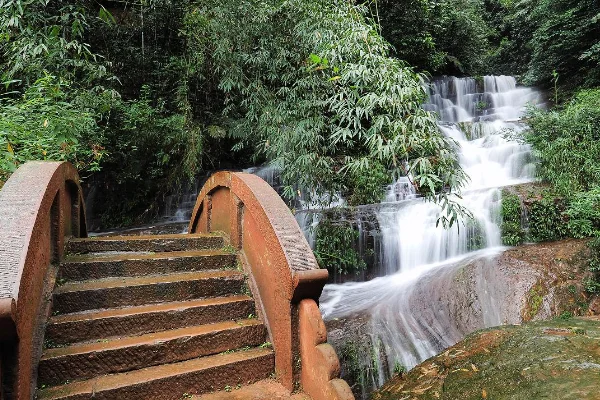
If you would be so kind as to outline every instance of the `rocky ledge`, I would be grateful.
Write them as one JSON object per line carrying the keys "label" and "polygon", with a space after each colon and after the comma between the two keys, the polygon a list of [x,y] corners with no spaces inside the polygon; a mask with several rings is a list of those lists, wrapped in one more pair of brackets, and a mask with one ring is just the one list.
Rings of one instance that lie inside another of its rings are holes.
{"label": "rocky ledge", "polygon": [[422,363],[405,375],[394,377],[382,388],[373,395],[373,400],[443,399],[454,400],[483,399],[506,400],[553,399],[600,399],[600,316],[537,321],[518,326],[513,325],[479,331],[468,336],[462,341],[442,353]]}
{"label": "rocky ledge", "polygon": [[[595,315],[600,313],[600,300],[586,293],[582,282],[587,274],[588,253],[587,240],[569,240],[525,245],[508,249],[495,255],[471,259],[442,269],[424,277],[410,287],[410,292],[402,294],[410,298],[404,300],[408,307],[394,311],[390,314],[413,318],[418,328],[426,332],[433,331],[428,327],[440,327],[435,337],[424,337],[418,340],[429,340],[436,351],[445,354],[447,348],[464,339],[468,334],[483,329],[501,325],[514,325],[562,317]],[[374,388],[396,373],[414,365],[398,363],[390,346],[406,336],[401,325],[385,320],[381,322],[377,312],[364,309],[361,313],[327,320],[329,342],[333,344],[341,358],[343,376],[352,386],[357,398],[366,399]],[[512,334],[514,328],[503,328],[483,336],[487,338]],[[418,366],[406,376],[416,378],[422,375],[423,364]],[[396,392],[394,399],[412,399],[413,394],[402,395],[403,389]],[[524,394],[509,399],[532,399],[545,397],[530,397]],[[385,305],[386,309],[397,307],[398,300]],[[418,392],[429,385],[413,386]],[[496,355],[487,354],[491,363]],[[595,377],[600,383],[600,368]],[[598,351],[600,355],[600,341],[596,340]],[[411,350],[411,344],[403,346]]]}

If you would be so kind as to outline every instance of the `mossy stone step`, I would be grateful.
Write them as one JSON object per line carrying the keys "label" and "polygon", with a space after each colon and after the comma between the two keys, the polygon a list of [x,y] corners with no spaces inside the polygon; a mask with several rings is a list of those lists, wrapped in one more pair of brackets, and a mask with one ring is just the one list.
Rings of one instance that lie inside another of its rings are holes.
{"label": "mossy stone step", "polygon": [[81,254],[112,251],[113,252],[163,252],[222,248],[225,244],[223,236],[209,234],[168,234],[164,235],[119,236],[107,236],[87,238],[74,238],[69,240],[66,244],[66,253],[70,254],[77,253]]}
{"label": "mossy stone step", "polygon": [[223,388],[253,383],[267,378],[274,372],[274,352],[270,349],[255,348],[249,350],[198,358],[177,363],[160,365],[123,373],[100,376],[96,378],[38,390],[38,400],[84,400],[88,399],[99,400],[139,400],[143,399],[162,400],[180,400],[187,397],[191,394],[199,394],[215,391]]}
{"label": "mossy stone step", "polygon": [[188,272],[226,268],[234,268],[237,263],[237,255],[219,250],[188,250],[181,251],[150,253],[90,254],[68,256],[60,267],[58,275],[59,281],[81,281],[93,279],[100,279],[110,277],[129,277],[162,274],[177,272]]}
{"label": "mossy stone step", "polygon": [[230,320],[242,319],[256,313],[253,299],[245,295],[235,295],[222,297],[128,307],[118,308],[96,311],[88,311],[54,316],[50,318],[46,327],[45,340],[53,346],[114,337],[148,333],[191,326],[207,324]]}
{"label": "mossy stone step", "polygon": [[240,294],[245,280],[244,274],[234,270],[224,270],[220,271],[192,272],[140,277],[114,278],[64,284],[55,288],[53,296],[53,311],[61,314],[78,312],[87,310],[102,309],[189,300],[203,298]]}

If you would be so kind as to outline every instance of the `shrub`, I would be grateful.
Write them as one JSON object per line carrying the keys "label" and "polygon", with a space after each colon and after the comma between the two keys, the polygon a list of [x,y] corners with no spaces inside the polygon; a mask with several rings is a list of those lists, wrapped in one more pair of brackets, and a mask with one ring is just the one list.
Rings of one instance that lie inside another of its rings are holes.
{"label": "shrub", "polygon": [[328,217],[319,223],[316,233],[316,240],[314,253],[321,267],[327,269],[333,273],[345,274],[358,273],[366,268],[366,264],[359,254],[356,250],[359,233],[351,224],[350,222],[338,219],[334,221],[333,217]]}
{"label": "shrub", "polygon": [[48,74],[31,85],[22,96],[15,99],[5,98],[0,101],[0,180],[4,180],[21,164],[29,160],[63,160],[72,162],[80,171],[98,171],[105,152],[98,139],[99,130],[91,110],[69,101],[65,92],[69,87],[69,83]]}
{"label": "shrub", "polygon": [[568,231],[566,219],[563,213],[565,207],[563,201],[559,198],[549,196],[533,202],[530,206],[528,211],[529,215],[529,234],[532,241],[538,242],[562,239],[568,235]]}
{"label": "shrub", "polygon": [[534,152],[539,161],[538,172],[541,178],[552,184],[561,195],[568,196],[578,192],[587,191],[596,186],[600,186],[600,132],[600,89],[580,91],[563,109],[555,111],[547,111],[531,108],[528,113],[528,123],[530,127],[524,138],[533,145]]}
{"label": "shrub", "polygon": [[523,243],[525,236],[525,234],[522,228],[521,220],[522,214],[522,208],[520,200],[518,196],[514,194],[503,193],[501,207],[501,227],[502,243],[507,246],[515,246]]}
{"label": "shrub", "polygon": [[570,234],[576,238],[582,238],[594,236],[600,236],[600,187],[595,187],[587,192],[580,192],[573,195],[566,212],[569,218],[568,227]]}
{"label": "shrub", "polygon": [[247,2],[232,0],[209,0],[193,8],[187,17],[185,30],[189,43],[217,73],[220,88],[226,96],[225,116],[229,135],[239,140],[239,147],[250,146],[257,153],[283,169],[284,196],[297,197],[298,187],[306,189],[306,195],[358,191],[356,202],[364,197],[353,176],[368,176],[380,166],[393,176],[413,175],[416,187],[425,196],[436,199],[447,211],[440,220],[445,224],[455,221],[460,207],[449,199],[449,193],[463,184],[465,176],[458,163],[453,141],[443,136],[437,127],[435,115],[421,108],[426,95],[422,77],[401,61],[390,57],[390,45],[382,38],[365,5],[343,0],[307,0]]}

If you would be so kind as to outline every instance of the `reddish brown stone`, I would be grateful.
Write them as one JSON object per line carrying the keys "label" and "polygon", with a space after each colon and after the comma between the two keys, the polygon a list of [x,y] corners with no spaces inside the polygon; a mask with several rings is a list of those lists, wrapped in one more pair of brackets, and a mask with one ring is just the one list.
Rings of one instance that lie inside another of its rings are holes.
{"label": "reddish brown stone", "polygon": [[53,298],[53,309],[62,314],[97,309],[102,309],[114,307],[133,306],[155,303],[190,300],[208,297],[222,296],[240,293],[245,278],[242,273],[232,270],[214,271],[170,274],[131,278],[115,278],[74,283],[68,283],[56,288]]}
{"label": "reddish brown stone", "polygon": [[[228,235],[233,246],[242,249],[242,258],[249,264],[250,279],[259,307],[259,314],[265,319],[275,350],[277,380],[290,391],[294,385],[295,363],[299,356],[297,338],[303,333],[297,323],[303,319],[292,318],[298,303],[305,299],[317,301],[328,276],[327,270],[319,270],[317,262],[295,219],[286,205],[272,188],[257,176],[243,173],[221,172],[209,177],[199,196],[189,226],[189,232],[210,232],[221,231]],[[319,372],[304,376],[303,381],[310,385],[326,384],[325,391],[314,390],[316,400],[325,400],[330,398],[349,399],[354,398],[344,381],[333,379],[336,371],[329,369],[324,379]],[[317,368],[314,363],[324,361],[317,356],[306,359],[300,355],[301,371]],[[317,307],[316,313],[310,312],[311,316],[318,324],[322,324],[322,319]],[[330,349],[328,358],[333,358],[336,354]],[[315,352],[316,342],[309,354]],[[326,397],[331,393],[339,397]],[[321,344],[320,349],[330,348]],[[325,368],[332,368],[327,363]]]}
{"label": "reddish brown stone", "polygon": [[80,239],[74,239],[67,241],[67,253],[87,253],[112,251],[117,252],[167,252],[206,249],[217,249],[223,247],[224,243],[223,237],[219,236],[202,234],[171,234],[167,235],[125,236],[108,236]]}
{"label": "reddish brown stone", "polygon": [[254,319],[235,321],[176,329],[143,335],[115,339],[46,350],[39,364],[39,383],[53,385],[69,381],[85,379],[107,374],[135,370],[157,365],[183,361],[248,346],[253,347],[264,343],[266,332],[263,323]]}
{"label": "reddish brown stone", "polygon": [[43,313],[43,296],[45,280],[51,262],[61,260],[63,253],[65,237],[86,235],[85,218],[79,178],[75,168],[68,163],[54,162],[28,162],[20,167],[3,186],[0,192],[0,321],[0,326],[14,326],[13,336],[16,340],[11,344],[18,347],[16,363],[7,368],[16,372],[13,394],[14,398],[28,400],[33,397],[32,384],[36,381],[33,372],[41,347],[41,328],[46,317]]}
{"label": "reddish brown stone", "polygon": [[244,295],[234,296],[139,306],[80,313],[61,315],[50,318],[46,330],[45,339],[54,345],[62,345],[70,343],[121,336],[141,334],[198,325],[214,323],[226,320],[242,319],[256,313],[253,300],[249,297]]}
{"label": "reddish brown stone", "polygon": [[222,354],[190,360],[173,364],[162,365],[125,373],[115,374],[38,391],[38,399],[43,400],[57,399],[80,400],[88,399],[101,400],[139,400],[143,399],[162,400],[180,400],[187,394],[199,394],[223,389],[227,386],[231,387],[255,382],[267,378],[272,373],[274,366],[274,360],[273,351],[269,349],[255,349],[227,354]]}
{"label": "reddish brown stone", "polygon": [[338,379],[340,370],[338,358],[332,346],[326,343],[327,337],[326,328],[315,300],[305,299],[299,304],[299,327],[300,355],[302,362],[301,382],[304,391],[314,399],[343,400],[354,400],[351,389],[345,381]]}
{"label": "reddish brown stone", "polygon": [[312,400],[308,396],[302,393],[290,394],[292,393],[274,380],[268,379],[246,386],[239,388],[235,387],[199,396],[192,396],[192,400]]}
{"label": "reddish brown stone", "polygon": [[146,254],[125,254],[101,256],[96,254],[81,256],[68,256],[61,265],[58,278],[67,281],[81,281],[91,279],[99,279],[118,276],[127,277],[169,273],[174,272],[188,272],[204,270],[212,270],[235,266],[237,261],[237,255],[211,250],[202,251],[183,251]]}
{"label": "reddish brown stone", "polygon": [[[313,342],[300,326],[306,326],[306,318],[296,312],[299,302],[305,299],[317,300],[327,277],[326,271],[319,270],[315,259],[289,209],[266,183],[256,176],[233,173],[218,173],[210,179],[200,195],[190,226],[191,235],[177,235],[109,237],[69,241],[68,250],[79,253],[102,252],[166,252],[221,248],[225,239],[210,232],[222,231],[228,235],[231,245],[242,250],[241,258],[248,261],[253,291],[257,296],[258,314],[264,317],[275,349],[258,349],[230,354],[209,355],[222,348],[233,349],[251,341],[254,346],[264,339],[264,327],[257,321],[215,332],[205,325],[184,328],[181,324],[205,323],[199,311],[224,307],[226,303],[192,307],[183,311],[168,302],[196,301],[204,297],[232,295],[241,291],[245,276],[237,271],[206,271],[219,263],[211,261],[165,259],[151,255],[105,256],[91,263],[65,264],[62,280],[104,278],[58,285],[53,298],[54,311],[78,313],[54,318],[48,333],[62,325],[65,340],[87,340],[84,330],[104,325],[106,334],[131,335],[118,342],[101,335],[99,343],[78,344],[62,349],[49,349],[39,367],[41,381],[58,382],[64,379],[90,379],[40,391],[39,398],[100,399],[179,399],[185,394],[207,393],[228,385],[243,384],[263,379],[274,372],[279,382],[289,391],[293,385],[295,360],[298,360],[298,335],[307,339],[309,353],[321,356],[300,358],[302,370],[314,368],[319,362],[326,366],[327,388],[337,394],[344,393],[344,382],[335,378],[335,355],[327,344]],[[85,236],[83,205],[76,172],[70,165],[58,163],[33,163],[19,169],[0,193],[0,277],[0,305],[0,326],[10,327],[3,334],[3,340],[18,338],[16,400],[30,400],[37,352],[41,351],[41,335],[35,334],[47,316],[41,312],[45,276],[52,284],[54,268],[48,268],[50,261],[62,261],[65,236]],[[322,323],[319,311],[310,318]],[[254,332],[237,336],[232,333],[246,330]],[[146,329],[156,329],[157,333],[146,333]],[[78,325],[82,335],[74,334]],[[204,357],[179,361],[200,355]]]}
{"label": "reddish brown stone", "polygon": [[[292,326],[292,299],[299,301],[299,297],[310,296],[317,300],[327,279],[327,271],[319,271],[320,280],[309,280],[297,279],[296,274],[306,271],[319,270],[317,262],[296,221],[289,209],[277,194],[265,181],[254,175],[242,173],[221,172],[214,175],[207,181],[198,198],[189,227],[189,232],[207,232],[222,231],[230,236],[232,244],[241,249],[250,266],[253,280],[258,290],[258,300],[272,339],[276,356],[276,370],[279,382],[289,389],[293,387],[294,360],[292,340],[297,327]],[[293,296],[298,288],[303,292],[302,296]],[[310,287],[299,288],[306,282],[310,282]]]}
{"label": "reddish brown stone", "polygon": [[[98,382],[111,382],[112,377],[122,376],[119,388],[107,387],[104,398],[180,398],[183,394],[169,385],[194,387],[195,383],[184,382],[180,376],[168,376],[163,386],[156,384],[155,380],[161,380],[166,370],[160,367],[168,365],[175,369],[188,365],[188,360],[205,360],[210,364],[214,354],[263,344],[266,340],[266,328],[260,320],[246,318],[255,312],[254,304],[248,296],[234,295],[240,291],[246,276],[237,270],[216,268],[232,267],[236,259],[235,255],[214,251],[194,251],[157,254],[124,253],[115,255],[102,253],[69,257],[68,271],[61,275],[77,279],[104,276],[108,278],[69,282],[57,286],[54,291],[54,311],[73,313],[51,317],[48,325],[47,337],[49,344],[57,345],[72,341],[92,340],[46,350],[38,368],[40,385],[54,385],[74,380],[79,382],[39,392],[43,396],[69,392],[68,398],[98,398]],[[252,360],[244,361],[251,370],[239,374],[236,360],[229,365],[219,366],[217,373],[222,373],[228,381],[246,375],[249,381],[264,379],[265,367]],[[164,247],[166,241],[186,241],[185,235],[172,235],[168,238],[143,239]],[[266,349],[269,356],[266,365],[273,372],[273,352]],[[204,370],[200,376],[208,381],[216,380]],[[145,377],[144,381],[129,380],[132,375]],[[177,243],[169,243],[171,249],[181,248]],[[185,391],[191,393],[204,393],[204,389]],[[237,316],[243,320],[223,322]],[[198,371],[190,371],[191,380]],[[145,275],[159,271],[164,274]],[[141,371],[153,371],[145,376]],[[74,395],[82,387],[84,392]],[[203,297],[230,295],[216,298]],[[213,237],[205,235],[192,236]]]}

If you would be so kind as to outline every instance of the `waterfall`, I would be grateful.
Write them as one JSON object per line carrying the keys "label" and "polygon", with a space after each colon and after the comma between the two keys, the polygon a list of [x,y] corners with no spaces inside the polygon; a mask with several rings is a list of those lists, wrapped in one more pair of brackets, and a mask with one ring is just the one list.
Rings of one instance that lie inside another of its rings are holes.
{"label": "waterfall", "polygon": [[497,310],[501,305],[495,303],[493,283],[483,280],[469,307],[479,310],[470,317],[460,316],[452,299],[453,277],[458,269],[470,261],[501,252],[500,221],[501,187],[528,182],[534,179],[534,162],[529,146],[509,139],[505,133],[512,131],[521,132],[525,126],[519,121],[527,104],[541,105],[541,96],[536,90],[517,86],[515,78],[507,76],[485,76],[482,82],[472,78],[445,78],[431,82],[428,103],[423,107],[438,114],[440,130],[460,144],[460,163],[470,179],[463,192],[462,204],[472,212],[474,218],[463,225],[446,230],[435,226],[439,210],[437,205],[417,199],[406,179],[395,182],[388,188],[385,205],[376,210],[381,233],[382,269],[386,275],[366,282],[327,285],[321,298],[321,309],[327,322],[352,319],[364,321],[359,328],[373,348],[363,361],[363,367],[368,369],[372,386],[381,386],[398,365],[409,368],[453,345],[473,330],[505,323]]}
{"label": "waterfall", "polygon": [[164,205],[162,215],[160,222],[171,223],[182,223],[189,222],[201,187],[201,182],[198,178],[192,182],[186,182],[177,193],[169,195],[165,197]]}

